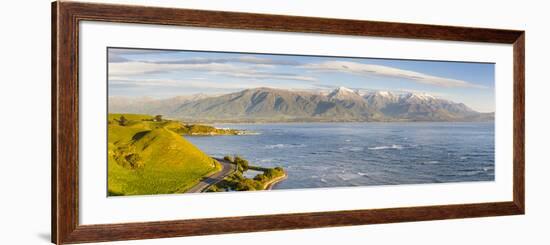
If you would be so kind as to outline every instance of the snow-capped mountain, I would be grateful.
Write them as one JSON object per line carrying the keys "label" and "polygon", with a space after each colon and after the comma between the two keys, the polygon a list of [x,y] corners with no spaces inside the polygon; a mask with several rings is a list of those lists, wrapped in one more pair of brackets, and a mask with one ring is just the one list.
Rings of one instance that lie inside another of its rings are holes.
{"label": "snow-capped mountain", "polygon": [[339,87],[327,94],[269,88],[257,88],[216,96],[193,96],[179,97],[163,100],[144,100],[120,106],[120,98],[110,98],[117,103],[109,103],[109,112],[160,114],[170,117],[183,119],[189,121],[238,122],[273,122],[296,121],[469,121],[492,120],[494,114],[476,112],[463,104],[454,102],[423,93],[405,93],[399,94],[386,91],[375,91],[363,93],[344,87]]}
{"label": "snow-capped mountain", "polygon": [[386,91],[378,91],[374,92],[368,92],[363,94],[363,97],[369,105],[370,107],[381,108],[385,107],[388,103],[397,103],[400,98],[400,96],[390,92]]}
{"label": "snow-capped mountain", "polygon": [[332,100],[361,100],[361,95],[357,92],[351,89],[344,87],[338,87],[328,94],[328,98]]}

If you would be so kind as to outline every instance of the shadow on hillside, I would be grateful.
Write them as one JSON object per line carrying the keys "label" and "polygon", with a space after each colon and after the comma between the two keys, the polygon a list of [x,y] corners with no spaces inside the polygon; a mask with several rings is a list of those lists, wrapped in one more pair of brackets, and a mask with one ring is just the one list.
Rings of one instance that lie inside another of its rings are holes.
{"label": "shadow on hillside", "polygon": [[136,141],[140,139],[146,135],[149,131],[141,131],[143,132],[139,132],[135,134],[132,138],[132,140]]}

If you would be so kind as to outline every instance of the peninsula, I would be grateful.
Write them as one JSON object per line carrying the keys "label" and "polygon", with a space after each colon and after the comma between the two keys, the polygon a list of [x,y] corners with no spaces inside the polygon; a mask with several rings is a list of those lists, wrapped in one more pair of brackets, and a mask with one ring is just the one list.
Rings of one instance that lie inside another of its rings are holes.
{"label": "peninsula", "polygon": [[[283,168],[279,167],[272,168],[268,168],[250,165],[248,161],[239,156],[225,156],[223,161],[232,163],[236,166],[235,171],[230,175],[210,187],[205,191],[209,192],[240,191],[267,190],[272,188],[273,185],[285,179],[287,175]],[[262,173],[256,175],[254,178],[248,178],[244,176],[244,173],[250,170],[257,171]]]}

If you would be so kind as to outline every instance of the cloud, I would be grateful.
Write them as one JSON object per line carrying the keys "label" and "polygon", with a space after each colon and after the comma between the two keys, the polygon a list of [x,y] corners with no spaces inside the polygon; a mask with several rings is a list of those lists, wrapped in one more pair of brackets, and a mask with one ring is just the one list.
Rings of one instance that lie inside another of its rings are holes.
{"label": "cloud", "polygon": [[116,63],[129,62],[133,61],[137,58],[141,57],[145,55],[150,55],[167,54],[174,53],[174,51],[162,50],[151,50],[139,49],[119,48],[108,48],[108,62],[111,63]]}
{"label": "cloud", "polygon": [[232,83],[223,83],[213,82],[202,80],[197,79],[197,80],[192,79],[188,80],[162,79],[134,79],[121,77],[117,77],[109,80],[109,87],[123,88],[140,87],[158,87],[187,88],[201,88],[224,89],[238,89],[243,88],[242,84]]}
{"label": "cloud", "polygon": [[179,51],[165,50],[145,49],[124,48],[108,48],[108,52],[109,54],[122,55],[138,55],[159,54],[168,54],[173,53]]}
{"label": "cloud", "polygon": [[295,66],[302,65],[302,63],[296,61],[286,60],[278,60],[265,58],[261,58],[256,56],[244,56],[237,59],[236,62],[247,63],[255,64],[272,65],[280,65]]}
{"label": "cloud", "polygon": [[469,88],[487,88],[484,86],[474,84],[467,81],[430,75],[427,74],[409,70],[395,68],[387,66],[367,64],[343,61],[328,61],[328,62],[308,64],[302,66],[303,68],[311,70],[326,72],[341,72],[367,76],[381,76],[406,79],[414,81],[419,83],[442,87],[454,88],[458,87]]}
{"label": "cloud", "polygon": [[[147,55],[172,54],[182,53],[188,51],[163,50],[120,48],[109,48],[108,51],[109,56],[125,59],[125,61],[130,61],[129,57],[124,56],[134,56],[130,59],[132,60],[146,63],[167,64],[203,64],[226,63],[239,63],[263,65],[276,65],[295,66],[302,65],[302,63],[296,61],[288,60],[273,59],[264,57],[260,57],[252,55],[248,55],[240,54],[242,55],[233,54],[234,57],[222,58],[204,58],[200,57],[183,59],[165,60],[160,61],[156,60],[146,60]],[[143,59],[137,60],[138,56],[142,56]],[[111,62],[122,62],[115,59]],[[196,53],[202,53],[199,51],[192,51]],[[201,52],[205,54],[212,52]]]}
{"label": "cloud", "polygon": [[302,63],[294,61],[286,60],[278,60],[274,59],[264,58],[253,56],[239,56],[241,57],[229,58],[192,58],[172,60],[155,61],[151,61],[143,60],[141,62],[161,64],[216,64],[235,63],[239,63],[261,65],[274,65],[295,66],[302,65]]}
{"label": "cloud", "polygon": [[[363,76],[377,76],[403,79],[408,81],[440,87],[453,88],[485,88],[487,87],[463,80],[427,74],[411,70],[401,69],[388,66],[358,63],[359,62],[341,61],[336,60],[317,63],[305,63],[293,60],[283,59],[274,59],[268,56],[246,55],[239,55],[217,58],[199,57],[168,60],[147,60],[147,54],[175,53],[179,51],[157,50],[125,49],[109,49],[109,76],[136,76],[148,74],[161,74],[184,71],[195,72],[202,72],[214,75],[253,80],[287,80],[307,82],[318,82],[316,76],[308,75],[307,71],[348,73]],[[282,70],[281,66],[292,66],[303,71],[302,74],[275,71]]]}
{"label": "cloud", "polygon": [[[215,82],[201,78],[181,80],[175,79],[134,79],[127,77],[114,77],[109,79],[108,85],[110,89],[128,92],[138,90],[146,92],[147,95],[154,96],[160,93],[174,95],[172,96],[178,95],[180,91],[187,91],[195,93],[198,91],[206,91],[204,90],[215,91],[223,90],[226,91],[237,91],[245,89],[261,87],[268,87],[284,89],[288,89],[288,87],[283,84],[275,84],[267,82],[265,83],[256,81],[252,82],[230,83],[232,82],[225,83]],[[309,83],[297,88],[306,89],[311,88]]]}
{"label": "cloud", "polygon": [[109,76],[131,76],[156,73],[167,73],[181,71],[206,72],[211,74],[227,76],[238,78],[264,80],[268,79],[281,80],[287,80],[304,81],[313,82],[317,80],[313,77],[299,75],[291,73],[287,73],[264,71],[260,71],[251,67],[236,66],[232,64],[216,63],[176,64],[171,64],[144,62],[122,62],[118,63],[109,63]]}
{"label": "cloud", "polygon": [[111,63],[130,62],[128,61],[131,61],[117,54],[113,53],[109,53],[108,56],[108,62]]}

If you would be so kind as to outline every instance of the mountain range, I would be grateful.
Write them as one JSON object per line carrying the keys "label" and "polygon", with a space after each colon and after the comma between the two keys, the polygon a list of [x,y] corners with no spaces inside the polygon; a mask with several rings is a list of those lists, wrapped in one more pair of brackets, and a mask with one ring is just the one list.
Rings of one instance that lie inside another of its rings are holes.
{"label": "mountain range", "polygon": [[109,97],[109,113],[132,113],[157,114],[192,122],[344,122],[367,121],[494,121],[494,113],[483,113],[477,112],[462,103],[458,103],[423,93],[394,93],[386,91],[379,91],[363,93],[344,87],[339,87],[328,93],[287,90],[261,87],[215,96],[200,94],[189,96],[181,96],[165,99],[114,97]]}

